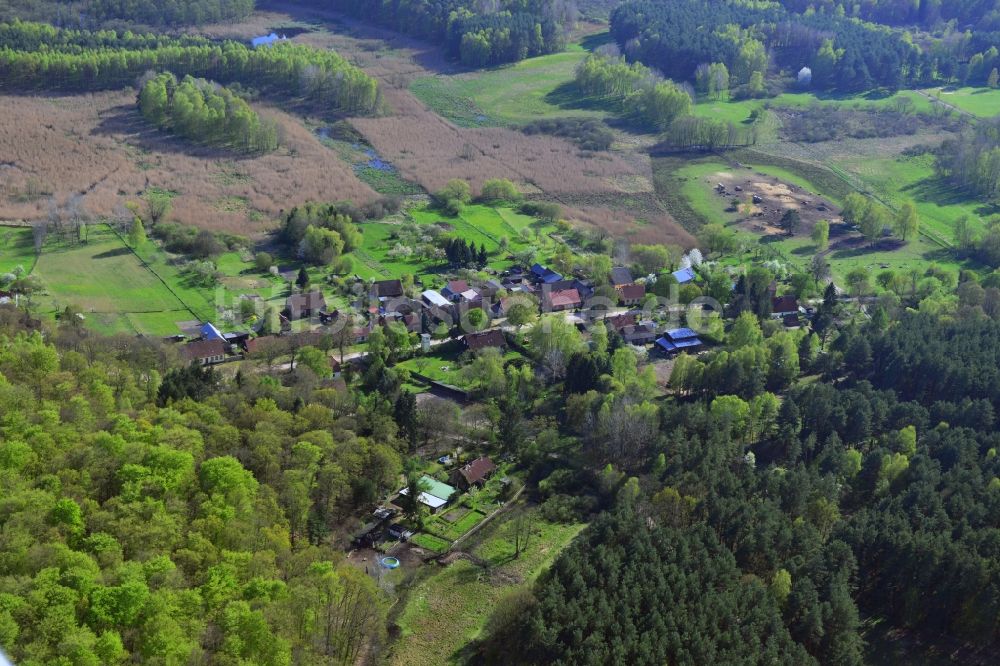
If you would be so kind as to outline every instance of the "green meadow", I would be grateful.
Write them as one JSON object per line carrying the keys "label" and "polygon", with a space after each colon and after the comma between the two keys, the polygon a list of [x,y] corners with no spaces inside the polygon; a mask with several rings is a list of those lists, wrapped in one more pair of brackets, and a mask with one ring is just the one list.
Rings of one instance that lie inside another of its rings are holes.
{"label": "green meadow", "polygon": [[527,59],[514,64],[478,72],[446,76],[442,75],[417,79],[409,86],[412,92],[437,113],[460,126],[476,127],[526,123],[540,118],[561,117],[605,117],[609,113],[581,95],[573,83],[576,67],[589,53],[582,44],[573,44],[563,52]]}
{"label": "green meadow", "polygon": [[[179,332],[175,322],[210,316],[213,311],[212,294],[187,284],[175,267],[168,264],[165,256],[149,242],[141,257],[135,255],[107,225],[95,225],[90,227],[88,243],[82,244],[68,244],[51,237],[46,240],[32,274],[42,282],[43,291],[36,299],[38,313],[52,315],[70,305],[83,313],[89,325],[100,331],[165,335]],[[0,263],[18,259],[17,245],[9,255],[5,245],[0,252]]]}
{"label": "green meadow", "polygon": [[1000,89],[963,87],[959,88],[929,88],[926,93],[941,100],[945,103],[982,118],[992,118],[1000,113]]}
{"label": "green meadow", "polygon": [[7,273],[12,271],[20,265],[26,271],[30,271],[35,259],[35,255],[32,228],[27,227],[0,227],[0,273]]}
{"label": "green meadow", "polygon": [[867,93],[852,95],[828,95],[810,92],[784,93],[772,98],[760,99],[726,100],[711,100],[700,96],[692,109],[692,115],[709,118],[738,124],[748,122],[753,112],[763,108],[802,107],[816,105],[863,109],[891,107],[900,99],[910,99],[913,104],[913,109],[918,112],[929,112],[932,108],[929,100],[918,93],[911,91],[901,91],[891,95],[880,95],[876,93]]}

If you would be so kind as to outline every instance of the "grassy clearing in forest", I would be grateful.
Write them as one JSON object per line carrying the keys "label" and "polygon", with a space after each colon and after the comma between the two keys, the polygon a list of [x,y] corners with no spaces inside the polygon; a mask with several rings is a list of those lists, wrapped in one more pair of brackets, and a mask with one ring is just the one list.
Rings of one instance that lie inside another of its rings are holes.
{"label": "grassy clearing in forest", "polygon": [[435,76],[416,79],[409,88],[417,97],[440,115],[463,127],[481,127],[508,124],[521,124],[542,118],[575,116],[603,118],[608,114],[580,94],[573,83],[577,66],[588,53],[580,44],[574,44],[563,52],[527,59],[514,64],[487,70],[450,76]]}
{"label": "grassy clearing in forest", "polygon": [[[395,665],[417,666],[457,662],[460,650],[480,632],[497,601],[511,590],[531,584],[583,528],[581,524],[567,525],[535,520],[531,541],[519,558],[515,559],[511,518],[514,514],[510,513],[497,518],[474,537],[479,542],[472,550],[473,554],[489,562],[492,570],[487,570],[467,560],[462,559],[437,570],[415,584],[403,601],[404,606],[397,619],[401,632],[400,640],[393,646],[389,662]],[[537,508],[515,510],[537,513]]]}

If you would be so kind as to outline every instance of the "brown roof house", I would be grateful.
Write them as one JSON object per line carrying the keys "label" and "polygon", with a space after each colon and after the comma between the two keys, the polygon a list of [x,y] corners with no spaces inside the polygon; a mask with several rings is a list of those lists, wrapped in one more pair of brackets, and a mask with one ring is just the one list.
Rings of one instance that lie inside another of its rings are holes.
{"label": "brown roof house", "polygon": [[629,306],[641,304],[644,299],[646,294],[645,285],[641,284],[628,284],[617,287],[620,305]]}
{"label": "brown roof house", "polygon": [[498,329],[492,329],[484,331],[465,335],[462,339],[463,344],[467,350],[473,352],[488,348],[494,348],[503,349],[507,347],[507,342],[503,332]]}
{"label": "brown roof house", "polygon": [[403,287],[400,280],[399,279],[389,280],[376,281],[372,283],[370,293],[372,297],[378,299],[403,297],[404,293]]}
{"label": "brown roof house", "polygon": [[786,295],[772,298],[772,318],[777,319],[783,319],[787,316],[792,315],[797,315],[799,312],[799,303],[794,295]]}
{"label": "brown roof house", "polygon": [[486,481],[496,470],[495,464],[486,456],[482,456],[452,471],[450,478],[451,483],[462,490],[467,492],[472,486],[482,487]]}
{"label": "brown roof house", "polygon": [[196,362],[203,366],[223,362],[226,356],[225,346],[222,340],[214,339],[212,340],[200,340],[192,342],[182,347],[181,352],[182,356],[190,362]]}
{"label": "brown roof house", "polygon": [[581,296],[576,288],[554,291],[544,290],[542,299],[543,311],[548,312],[562,311],[581,307],[583,302]]}
{"label": "brown roof house", "polygon": [[310,317],[326,309],[326,303],[325,298],[319,290],[306,293],[294,294],[286,298],[286,304],[285,308],[289,320],[293,321]]}

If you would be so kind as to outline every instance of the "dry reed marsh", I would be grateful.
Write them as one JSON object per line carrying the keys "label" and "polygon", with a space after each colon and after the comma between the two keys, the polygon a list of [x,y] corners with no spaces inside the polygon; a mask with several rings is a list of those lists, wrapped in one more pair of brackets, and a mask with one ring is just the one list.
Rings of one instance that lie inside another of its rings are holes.
{"label": "dry reed marsh", "polygon": [[93,216],[108,216],[152,187],[174,193],[172,217],[179,221],[222,231],[250,234],[271,228],[282,210],[307,200],[351,200],[362,203],[378,196],[296,119],[276,109],[261,108],[262,113],[273,116],[281,126],[282,146],[271,154],[245,158],[222,151],[198,146],[152,129],[143,121],[134,106],[134,92],[122,91],[72,96],[38,96],[0,95],[0,216],[0,220],[45,219],[53,202],[61,204],[71,197],[82,197],[81,206]]}

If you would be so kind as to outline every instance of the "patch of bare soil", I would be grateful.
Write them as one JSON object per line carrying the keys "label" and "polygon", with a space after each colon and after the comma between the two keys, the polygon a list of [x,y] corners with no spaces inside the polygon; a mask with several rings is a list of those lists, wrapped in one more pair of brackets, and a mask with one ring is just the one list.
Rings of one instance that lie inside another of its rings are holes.
{"label": "patch of bare soil", "polygon": [[739,226],[745,230],[766,235],[781,235],[786,233],[779,225],[781,219],[788,210],[797,210],[802,221],[797,233],[808,235],[818,220],[834,220],[839,217],[839,209],[828,200],[797,185],[784,182],[777,178],[746,170],[735,169],[731,171],[717,172],[706,178],[706,182],[711,185],[716,195],[735,203],[735,207],[744,217]]}
{"label": "patch of bare soil", "polygon": [[175,193],[172,216],[177,221],[246,235],[273,227],[282,210],[311,199],[326,201],[348,199],[361,203],[378,196],[294,117],[275,109],[261,108],[261,112],[276,119],[281,131],[281,148],[267,155],[248,157],[213,148],[201,147],[148,126],[134,107],[135,93],[129,90],[76,96],[0,96],[0,154],[5,166],[0,172],[0,219],[43,219],[54,203],[61,205],[70,198],[80,198],[83,209],[95,216],[110,216],[126,202],[138,200],[148,189],[157,188]]}

